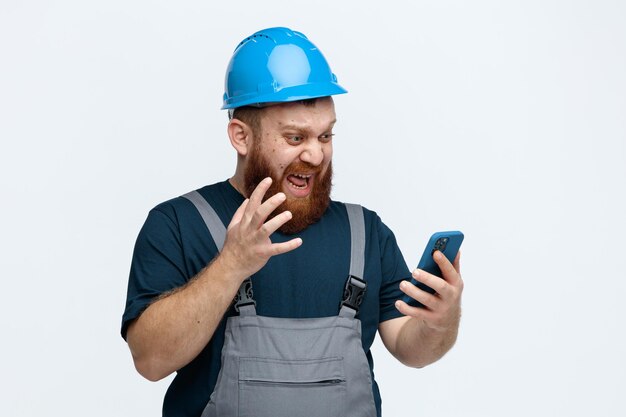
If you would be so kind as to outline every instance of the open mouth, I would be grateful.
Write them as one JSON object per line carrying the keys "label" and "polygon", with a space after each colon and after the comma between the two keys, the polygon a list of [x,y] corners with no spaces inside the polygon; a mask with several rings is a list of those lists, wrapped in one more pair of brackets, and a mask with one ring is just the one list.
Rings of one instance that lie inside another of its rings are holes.
{"label": "open mouth", "polygon": [[289,193],[292,196],[298,198],[305,198],[309,196],[313,189],[316,174],[312,173],[308,174],[301,173],[295,174],[296,173],[287,175],[284,181],[284,191]]}
{"label": "open mouth", "polygon": [[304,190],[309,186],[309,182],[313,174],[292,174],[287,176],[287,180],[290,186],[298,190]]}

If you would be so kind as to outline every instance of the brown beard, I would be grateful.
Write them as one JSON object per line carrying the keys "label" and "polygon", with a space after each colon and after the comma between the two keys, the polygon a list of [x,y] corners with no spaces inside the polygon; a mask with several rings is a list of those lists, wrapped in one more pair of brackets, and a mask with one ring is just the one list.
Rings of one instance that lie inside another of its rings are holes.
{"label": "brown beard", "polygon": [[244,174],[244,185],[246,194],[248,198],[260,182],[267,177],[271,177],[273,181],[262,201],[264,201],[282,190],[283,181],[289,174],[306,172],[315,174],[315,178],[312,191],[307,197],[299,198],[290,197],[286,192],[287,198],[276,210],[269,215],[268,220],[288,209],[292,214],[292,219],[283,224],[278,230],[285,234],[294,234],[303,230],[320,219],[329,205],[332,185],[332,163],[330,163],[325,173],[321,173],[322,167],[314,166],[305,162],[295,161],[286,168],[281,178],[277,178],[276,174],[272,171],[268,161],[262,154],[259,146],[255,144],[251,150]]}

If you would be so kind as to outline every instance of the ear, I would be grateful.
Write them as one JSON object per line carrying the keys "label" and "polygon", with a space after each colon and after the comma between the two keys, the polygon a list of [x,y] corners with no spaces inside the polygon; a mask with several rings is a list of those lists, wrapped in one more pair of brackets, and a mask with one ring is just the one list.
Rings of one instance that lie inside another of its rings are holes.
{"label": "ear", "polygon": [[228,134],[231,144],[240,156],[245,156],[251,150],[253,138],[252,131],[248,125],[238,119],[230,119],[227,129]]}

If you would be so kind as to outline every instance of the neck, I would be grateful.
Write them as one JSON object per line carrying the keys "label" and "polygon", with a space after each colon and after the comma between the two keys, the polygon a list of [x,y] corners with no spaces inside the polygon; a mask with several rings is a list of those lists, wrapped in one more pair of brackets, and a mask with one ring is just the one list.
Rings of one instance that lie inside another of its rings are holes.
{"label": "neck", "polygon": [[242,171],[241,173],[239,169],[237,169],[236,173],[229,179],[229,183],[243,196],[247,198],[248,196],[246,195],[244,183],[244,177]]}

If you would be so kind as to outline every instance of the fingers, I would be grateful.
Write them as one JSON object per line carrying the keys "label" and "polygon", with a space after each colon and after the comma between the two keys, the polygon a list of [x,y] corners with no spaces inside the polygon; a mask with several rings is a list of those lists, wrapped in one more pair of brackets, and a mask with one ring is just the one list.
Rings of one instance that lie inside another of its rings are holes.
{"label": "fingers", "polygon": [[284,193],[280,192],[271,197],[258,207],[254,213],[251,220],[251,225],[257,230],[265,221],[270,214],[285,201],[286,197]]}
{"label": "fingers", "polygon": [[302,242],[302,238],[295,238],[287,242],[272,244],[271,247],[271,251],[270,256],[279,255],[291,251],[301,246]]}
{"label": "fingers", "polygon": [[436,308],[441,301],[441,300],[437,295],[431,294],[419,288],[407,281],[402,281],[400,284],[400,288],[405,294],[418,301],[422,304],[428,308]]}
{"label": "fingers", "polygon": [[450,292],[450,284],[443,279],[439,277],[422,270],[417,269],[413,271],[412,275],[415,280],[419,281],[424,284],[436,291],[436,293],[442,296],[447,296]]}
{"label": "fingers", "polygon": [[261,204],[264,196],[267,191],[271,186],[272,180],[269,176],[260,182],[257,186],[252,193],[249,198],[250,202],[246,211],[248,218],[251,218],[254,212]]}
{"label": "fingers", "polygon": [[407,281],[401,282],[400,288],[405,294],[421,303],[424,307],[414,307],[401,300],[397,300],[395,304],[396,308],[404,315],[413,317],[421,320],[430,328],[444,331],[458,324],[460,316],[460,304],[462,287],[457,287],[436,276],[420,270],[415,270],[412,275],[421,282],[435,289],[438,293],[432,294],[419,288]]}
{"label": "fingers", "polygon": [[292,213],[289,211],[285,211],[276,216],[261,226],[260,230],[263,236],[265,237],[269,236],[277,230],[284,224],[292,218]]}
{"label": "fingers", "polygon": [[395,303],[396,308],[404,315],[428,321],[433,319],[433,313],[423,308],[417,307],[413,307],[409,305],[405,302],[401,300],[397,300]]}
{"label": "fingers", "polygon": [[[284,193],[280,192],[272,196],[263,203],[263,199],[267,191],[270,187],[272,183],[272,179],[268,177],[260,182],[255,189],[250,197],[250,201],[246,208],[242,217],[245,219],[244,224],[251,226],[253,230],[257,230],[263,226],[268,216],[282,204],[286,200],[286,196]],[[290,219],[285,219],[286,221]],[[277,229],[276,227],[273,231]]]}
{"label": "fingers", "polygon": [[460,258],[461,254],[460,250],[457,254],[453,263],[453,265],[455,269],[459,274],[461,273],[460,268]]}
{"label": "fingers", "polygon": [[228,253],[234,261],[235,269],[243,276],[249,276],[255,273],[263,267],[271,257],[291,251],[302,245],[302,241],[299,237],[286,242],[272,243],[270,236],[292,218],[292,213],[288,211],[283,212],[268,220],[267,219],[286,199],[285,194],[281,192],[269,197],[265,202],[263,200],[272,183],[272,179],[268,177],[262,180],[256,187],[248,199],[244,201],[235,213],[229,225],[227,235],[222,254]]}
{"label": "fingers", "polygon": [[[460,282],[460,277],[459,273],[456,269],[440,251],[434,251],[433,258],[439,267],[442,272],[444,280],[451,284],[455,285]],[[457,254],[455,262],[459,259]]]}
{"label": "fingers", "polygon": [[233,216],[230,223],[228,227],[230,228],[231,226],[240,222],[242,218],[247,206],[249,202],[249,199],[245,199],[244,201],[239,207]]}
{"label": "fingers", "polygon": [[458,329],[458,325],[460,318],[460,307],[451,309],[444,313],[416,307],[412,307],[401,300],[397,300],[395,304],[396,309],[406,316],[412,317],[422,321],[427,327],[441,332],[445,332],[451,329]]}

